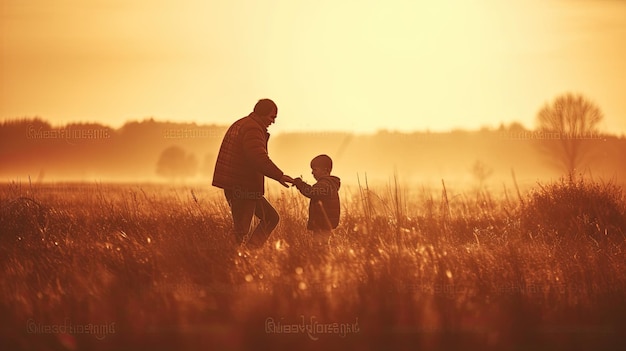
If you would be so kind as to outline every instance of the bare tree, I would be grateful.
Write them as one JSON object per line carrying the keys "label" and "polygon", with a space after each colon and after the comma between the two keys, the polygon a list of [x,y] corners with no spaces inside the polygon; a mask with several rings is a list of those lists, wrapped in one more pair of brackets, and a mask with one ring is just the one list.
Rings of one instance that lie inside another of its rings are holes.
{"label": "bare tree", "polygon": [[556,162],[561,169],[565,169],[570,177],[580,168],[594,147],[593,139],[598,139],[599,133],[597,128],[603,117],[601,110],[595,104],[579,94],[567,93],[558,97],[550,104],[546,103],[537,115],[538,129],[537,138],[542,151]]}

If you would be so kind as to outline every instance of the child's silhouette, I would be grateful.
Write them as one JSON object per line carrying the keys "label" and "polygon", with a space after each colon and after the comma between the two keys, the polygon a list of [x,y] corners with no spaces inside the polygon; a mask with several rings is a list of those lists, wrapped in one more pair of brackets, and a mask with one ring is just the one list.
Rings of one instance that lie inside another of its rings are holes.
{"label": "child's silhouette", "polygon": [[338,226],[340,214],[340,202],[338,192],[340,185],[340,179],[330,174],[332,170],[332,159],[326,155],[319,155],[312,159],[310,165],[312,169],[312,173],[317,182],[312,186],[306,183],[300,178],[295,178],[293,183],[303,195],[311,199],[309,206],[309,216],[307,225],[307,229],[313,231],[314,238],[318,243],[323,244],[327,243],[330,237],[331,231]]}

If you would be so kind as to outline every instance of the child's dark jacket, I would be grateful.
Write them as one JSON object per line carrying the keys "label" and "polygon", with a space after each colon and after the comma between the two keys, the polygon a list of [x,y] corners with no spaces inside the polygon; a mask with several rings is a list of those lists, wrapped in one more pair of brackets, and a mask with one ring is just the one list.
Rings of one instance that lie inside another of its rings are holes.
{"label": "child's dark jacket", "polygon": [[307,184],[297,177],[294,184],[303,195],[311,199],[309,207],[309,217],[306,229],[315,231],[320,230],[330,230],[335,228],[339,225],[340,209],[340,202],[338,192],[340,185],[340,178],[330,175],[322,177],[312,186]]}

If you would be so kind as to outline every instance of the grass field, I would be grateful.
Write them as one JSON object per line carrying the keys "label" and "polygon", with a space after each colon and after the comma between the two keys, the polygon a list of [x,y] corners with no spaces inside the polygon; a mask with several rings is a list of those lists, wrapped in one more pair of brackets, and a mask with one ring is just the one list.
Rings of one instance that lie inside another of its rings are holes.
{"label": "grass field", "polygon": [[45,185],[5,184],[0,187],[0,324],[3,350],[234,350],[281,349],[430,350],[537,350],[613,349],[624,345],[626,328],[625,200],[620,188],[610,184],[567,180],[537,186],[528,193],[469,190],[455,194],[444,187],[430,191],[395,187],[372,189],[364,187],[342,190],[342,220],[328,247],[316,247],[304,229],[307,202],[292,189],[268,193],[282,220],[267,245],[251,252],[236,246],[230,233],[230,214],[223,198],[210,187],[180,187],[145,185],[71,184]]}

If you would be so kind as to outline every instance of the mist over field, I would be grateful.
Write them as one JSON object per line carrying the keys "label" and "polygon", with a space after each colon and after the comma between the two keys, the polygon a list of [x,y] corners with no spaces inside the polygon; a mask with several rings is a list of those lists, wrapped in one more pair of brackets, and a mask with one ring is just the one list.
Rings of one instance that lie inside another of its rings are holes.
{"label": "mist over field", "polygon": [[[565,173],[557,161],[545,154],[538,144],[551,135],[535,130],[528,130],[516,123],[496,129],[483,129],[475,131],[458,130],[444,133],[421,131],[410,133],[383,131],[373,134],[359,134],[335,132],[292,132],[270,136],[268,149],[270,157],[287,174],[311,179],[309,161],[317,154],[329,154],[334,160],[334,172],[347,184],[355,185],[366,178],[374,184],[388,184],[394,176],[405,184],[413,186],[438,186],[442,179],[459,187],[474,186],[481,182],[501,189],[503,182],[512,185],[512,170],[521,186],[533,186],[538,180],[555,179]],[[0,126],[0,179],[4,181],[17,180],[39,182],[83,181],[120,182],[173,182],[179,184],[204,184],[209,187],[217,152],[227,126],[187,124],[160,122],[151,119],[138,122],[128,122],[119,129],[113,129],[104,125],[78,123],[55,127],[40,119],[24,119],[4,122]],[[624,182],[626,171],[626,139],[614,135],[597,133],[584,136],[584,142],[593,145],[593,152],[585,155],[577,172],[588,176]]]}

